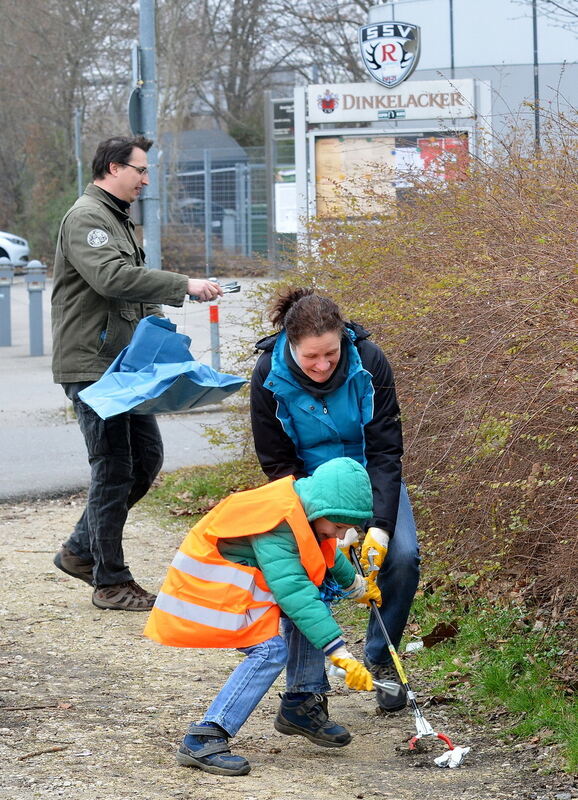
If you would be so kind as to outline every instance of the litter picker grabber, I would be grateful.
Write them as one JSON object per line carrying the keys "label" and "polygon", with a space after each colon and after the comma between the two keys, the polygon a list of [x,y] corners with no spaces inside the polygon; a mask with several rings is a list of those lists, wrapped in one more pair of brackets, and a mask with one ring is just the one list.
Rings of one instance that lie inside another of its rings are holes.
{"label": "litter picker grabber", "polygon": [[[401,683],[407,694],[408,701],[414,714],[416,729],[416,734],[409,740],[409,749],[413,750],[420,739],[427,737],[438,738],[446,744],[450,752],[446,752],[438,758],[434,759],[438,766],[458,767],[469,750],[469,747],[456,747],[447,735],[435,731],[425,718],[417,703],[415,694],[409,684],[403,666],[390,638],[386,627],[379,613],[376,600],[370,600],[371,610],[382,631],[393,663]],[[350,547],[350,554],[351,562],[361,576],[365,577],[364,572],[354,547]],[[375,685],[391,694],[397,694],[400,690],[398,685],[395,689],[389,685],[394,682],[385,682],[381,685],[374,680]],[[368,556],[371,569],[375,570],[379,569],[372,564],[374,555],[370,550]]]}
{"label": "litter picker grabber", "polygon": [[[237,293],[241,291],[241,286],[238,282],[234,280],[230,281],[223,281],[219,279],[212,278],[208,279],[215,282],[221,287],[223,294],[233,293]],[[198,297],[193,295],[189,295],[189,302],[199,301]]]}

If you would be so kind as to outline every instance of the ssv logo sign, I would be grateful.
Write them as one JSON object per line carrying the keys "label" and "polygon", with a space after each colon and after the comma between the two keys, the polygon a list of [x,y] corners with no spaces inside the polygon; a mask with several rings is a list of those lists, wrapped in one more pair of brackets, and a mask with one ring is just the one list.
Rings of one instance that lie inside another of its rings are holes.
{"label": "ssv logo sign", "polygon": [[359,28],[359,42],[364,66],[373,79],[388,88],[392,88],[398,85],[410,76],[416,67],[419,59],[420,43],[420,28],[414,24],[398,21],[369,24]]}

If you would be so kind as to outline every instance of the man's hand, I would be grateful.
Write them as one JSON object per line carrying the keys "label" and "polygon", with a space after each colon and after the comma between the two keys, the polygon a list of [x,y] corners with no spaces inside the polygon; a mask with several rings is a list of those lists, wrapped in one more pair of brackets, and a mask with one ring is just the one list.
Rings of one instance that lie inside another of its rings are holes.
{"label": "man's hand", "polygon": [[198,279],[188,278],[188,284],[187,293],[192,297],[199,300],[200,302],[213,300],[218,296],[222,296],[223,294],[222,288],[216,283],[205,279]]}
{"label": "man's hand", "polygon": [[340,646],[328,656],[330,660],[336,667],[343,669],[346,673],[345,682],[348,687],[354,689],[371,691],[373,688],[373,680],[371,675],[361,662],[358,661],[344,646]]}
{"label": "man's hand", "polygon": [[[389,535],[385,530],[375,527],[370,527],[367,532],[362,546],[360,562],[370,582],[375,583],[379,569],[382,565],[386,557],[388,551]],[[371,562],[369,556],[372,555]]]}
{"label": "man's hand", "polygon": [[355,579],[352,585],[345,590],[348,594],[348,599],[356,600],[359,603],[369,606],[371,601],[375,601],[379,607],[382,601],[381,593],[375,582],[363,577],[358,574]]}
{"label": "man's hand", "polygon": [[339,548],[343,553],[347,559],[351,561],[350,553],[350,549],[352,546],[355,547],[359,544],[359,537],[358,533],[356,529],[352,527],[347,530],[343,539],[337,542]]}

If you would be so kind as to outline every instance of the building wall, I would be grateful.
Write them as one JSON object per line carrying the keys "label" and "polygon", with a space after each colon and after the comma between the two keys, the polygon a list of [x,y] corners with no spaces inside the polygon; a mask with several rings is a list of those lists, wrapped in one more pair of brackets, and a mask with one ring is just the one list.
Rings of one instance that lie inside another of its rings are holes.
{"label": "building wall", "polygon": [[[533,124],[533,110],[524,104],[534,103],[533,33],[530,0],[485,0],[479,3],[472,0],[453,0],[453,45],[454,63],[453,78],[473,78],[491,83],[492,89],[492,126],[498,135],[515,120]],[[574,30],[565,30],[542,11],[538,12],[539,105],[546,114],[551,110],[568,114],[578,109],[578,23]],[[418,66],[408,81],[451,79],[450,0],[403,0],[383,5],[383,18],[414,23],[421,27],[421,53]],[[395,122],[391,128],[401,130],[409,128],[409,123]]]}

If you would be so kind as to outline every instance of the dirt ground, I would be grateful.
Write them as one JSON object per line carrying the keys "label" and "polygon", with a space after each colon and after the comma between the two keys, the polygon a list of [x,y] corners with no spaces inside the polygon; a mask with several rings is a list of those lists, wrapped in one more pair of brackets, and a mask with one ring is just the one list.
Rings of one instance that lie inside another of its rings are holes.
{"label": "dirt ground", "polygon": [[[282,681],[278,682],[234,741],[234,751],[246,756],[253,766],[248,777],[224,778],[177,766],[173,754],[189,722],[198,719],[239,658],[233,651],[166,649],[141,637],[145,615],[97,610],[90,602],[90,587],[54,569],[51,558],[80,513],[82,499],[59,499],[15,505],[0,505],[0,557],[2,565],[2,596],[0,602],[0,797],[12,800],[61,797],[71,800],[225,800],[327,800],[349,800],[353,798],[467,800],[570,800],[578,797],[570,777],[556,770],[557,750],[532,743],[505,746],[497,739],[502,718],[488,719],[475,726],[449,705],[423,708],[432,726],[449,734],[456,743],[473,747],[463,766],[456,770],[440,769],[432,761],[444,749],[432,743],[421,753],[409,753],[406,740],[415,732],[410,712],[379,717],[371,693],[353,693],[336,683],[330,706],[333,718],[349,726],[354,738],[348,747],[334,750],[315,747],[304,739],[277,734],[272,725]],[[138,581],[150,590],[158,588],[182,535],[161,530],[143,510],[133,511],[125,532],[125,553]],[[427,699],[427,676],[419,675],[420,698]]]}

